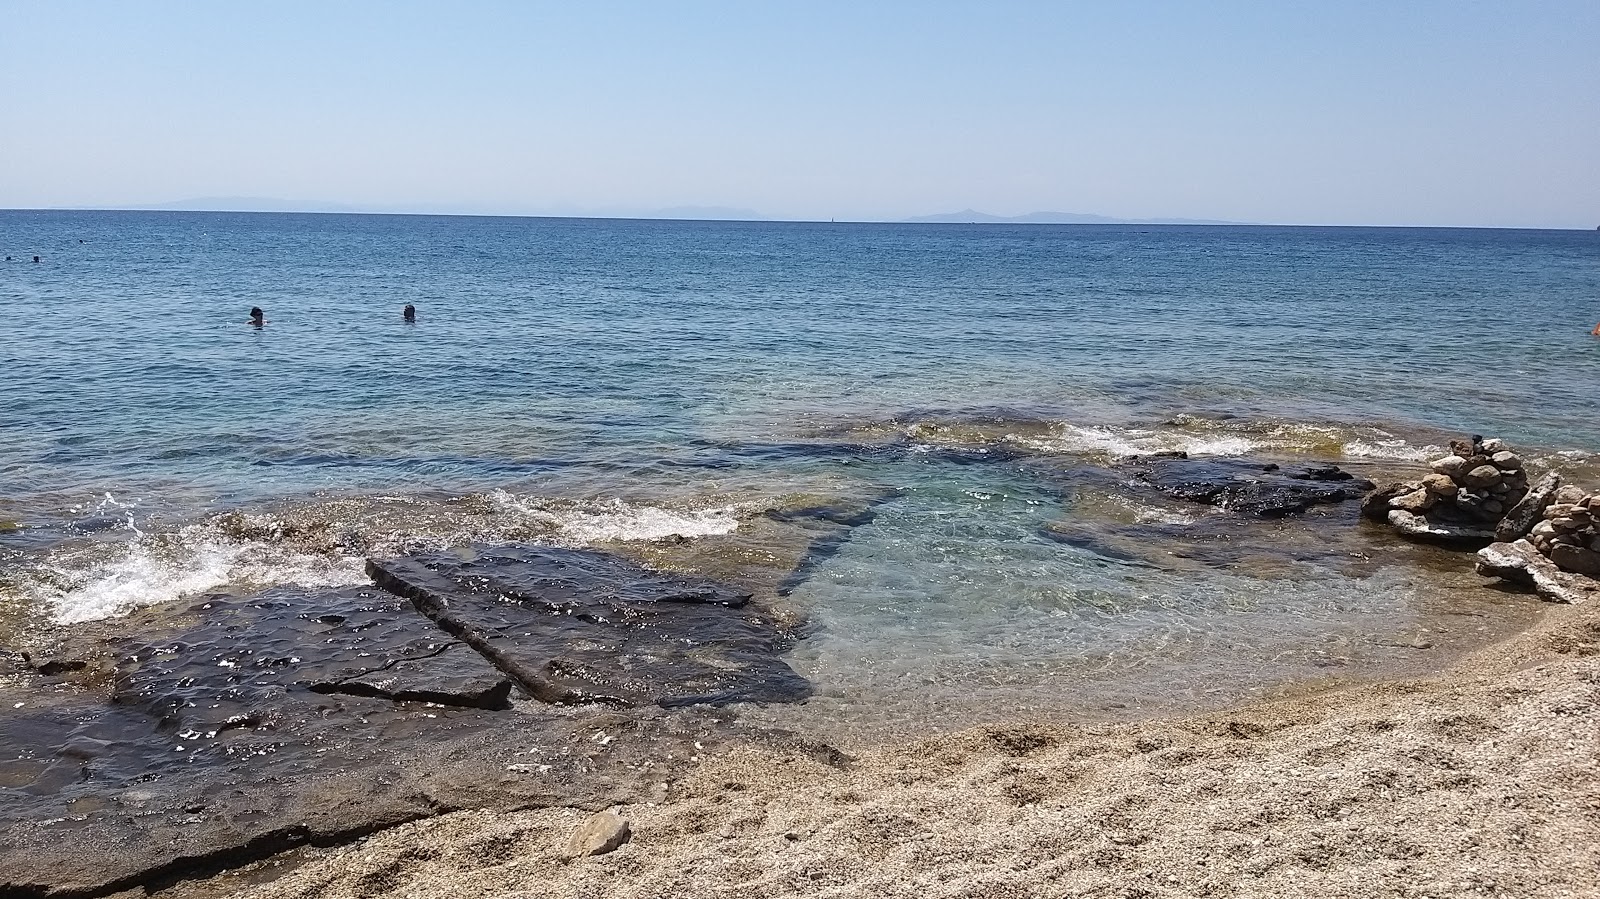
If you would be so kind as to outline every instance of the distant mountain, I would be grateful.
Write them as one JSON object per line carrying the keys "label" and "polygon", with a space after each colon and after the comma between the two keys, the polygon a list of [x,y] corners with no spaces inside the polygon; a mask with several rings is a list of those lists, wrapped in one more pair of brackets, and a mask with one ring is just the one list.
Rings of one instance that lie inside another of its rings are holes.
{"label": "distant mountain", "polygon": [[1242,223],[1216,220],[1174,218],[1156,219],[1124,219],[1090,214],[1051,212],[1034,212],[1018,216],[997,216],[969,209],[958,212],[925,216],[904,219],[906,223],[1013,224],[1171,224],[1196,225],[1225,225]]}

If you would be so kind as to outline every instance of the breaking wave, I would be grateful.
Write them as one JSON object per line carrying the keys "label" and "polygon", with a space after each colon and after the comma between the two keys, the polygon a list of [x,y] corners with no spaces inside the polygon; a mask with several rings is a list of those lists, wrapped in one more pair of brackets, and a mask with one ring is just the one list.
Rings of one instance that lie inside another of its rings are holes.
{"label": "breaking wave", "polygon": [[722,506],[699,509],[676,509],[650,505],[634,505],[619,499],[586,503],[556,502],[519,496],[497,489],[489,494],[490,501],[504,511],[549,526],[556,537],[580,544],[625,541],[650,541],[675,537],[690,538],[730,534],[738,528],[737,507]]}
{"label": "breaking wave", "polygon": [[328,587],[366,583],[362,558],[303,553],[277,544],[225,539],[204,525],[195,525],[167,535],[141,535],[123,544],[103,544],[48,559],[23,576],[24,589],[49,610],[55,623],[70,624],[118,616],[139,608],[229,588],[257,588],[276,585]]}
{"label": "breaking wave", "polygon": [[577,547],[610,542],[704,537],[732,533],[739,525],[736,507],[674,508],[612,500],[577,502],[495,492],[437,501],[382,497],[304,503],[271,511],[227,512],[167,532],[141,531],[131,510],[113,510],[127,521],[94,539],[59,548],[17,571],[13,586],[34,607],[43,609],[55,624],[72,624],[119,616],[139,608],[222,591],[246,591],[284,585],[320,588],[367,584],[365,557],[481,541],[548,542]]}

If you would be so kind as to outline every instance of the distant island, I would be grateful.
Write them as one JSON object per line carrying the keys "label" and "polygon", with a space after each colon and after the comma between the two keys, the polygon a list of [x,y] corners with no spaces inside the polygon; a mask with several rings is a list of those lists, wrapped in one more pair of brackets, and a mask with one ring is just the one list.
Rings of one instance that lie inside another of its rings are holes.
{"label": "distant island", "polygon": [[967,209],[958,212],[915,217],[902,220],[907,223],[996,224],[1140,224],[1193,225],[1236,225],[1245,223],[1219,220],[1176,218],[1144,219],[1127,219],[1088,214],[1040,211],[1017,216],[998,216]]}

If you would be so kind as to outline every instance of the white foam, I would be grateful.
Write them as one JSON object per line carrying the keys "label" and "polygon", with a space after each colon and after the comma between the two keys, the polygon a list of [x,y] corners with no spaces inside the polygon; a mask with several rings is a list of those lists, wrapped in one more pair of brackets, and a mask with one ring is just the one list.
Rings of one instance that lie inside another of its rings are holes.
{"label": "white foam", "polygon": [[1448,451],[1432,445],[1420,447],[1413,446],[1402,439],[1380,439],[1369,441],[1358,440],[1346,442],[1340,450],[1344,456],[1355,458],[1366,458],[1424,462],[1448,454]]}
{"label": "white foam", "polygon": [[183,599],[230,586],[265,587],[279,585],[296,585],[313,588],[342,586],[366,583],[360,559],[303,554],[269,544],[218,539],[196,527],[183,530],[175,539],[152,540],[136,539],[111,550],[107,559],[104,546],[91,553],[80,553],[50,561],[30,592],[50,610],[56,623],[71,624],[119,616],[141,607]]}
{"label": "white foam", "polygon": [[1055,433],[1045,437],[1016,436],[1015,441],[1031,448],[1051,452],[1076,453],[1119,457],[1167,452],[1185,452],[1192,456],[1216,455],[1226,456],[1247,454],[1263,446],[1259,441],[1236,435],[1197,435],[1174,431],[1161,431],[1104,427],[1081,427],[1066,423],[1055,425]]}
{"label": "white foam", "polygon": [[594,503],[559,506],[519,497],[497,489],[489,497],[504,510],[549,525],[559,536],[581,544],[626,541],[648,541],[674,537],[694,538],[732,533],[738,528],[737,507],[727,506],[698,509],[676,509],[650,505],[634,505],[618,499]]}

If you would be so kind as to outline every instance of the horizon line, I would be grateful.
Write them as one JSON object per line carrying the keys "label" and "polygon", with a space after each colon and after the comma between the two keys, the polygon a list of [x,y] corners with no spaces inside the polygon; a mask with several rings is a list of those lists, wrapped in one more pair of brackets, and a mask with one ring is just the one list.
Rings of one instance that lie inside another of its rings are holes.
{"label": "horizon line", "polygon": [[776,224],[897,225],[943,227],[1112,227],[1213,228],[1332,228],[1474,230],[1600,231],[1600,225],[1593,229],[1577,226],[1383,224],[1243,222],[1202,220],[1170,221],[1113,220],[1097,222],[963,221],[921,221],[902,219],[855,219],[693,218],[640,215],[565,215],[530,213],[426,212],[413,211],[210,209],[155,208],[148,206],[52,206],[48,207],[0,207],[0,213],[31,212],[94,212],[253,215],[391,216],[578,220]]}

